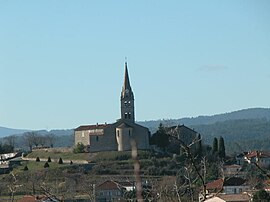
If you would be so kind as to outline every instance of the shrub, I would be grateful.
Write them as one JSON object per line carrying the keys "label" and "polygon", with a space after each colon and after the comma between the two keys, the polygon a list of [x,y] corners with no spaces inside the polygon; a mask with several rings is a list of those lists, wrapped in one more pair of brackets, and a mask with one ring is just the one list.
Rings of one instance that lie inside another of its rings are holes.
{"label": "shrub", "polygon": [[82,143],[78,143],[74,149],[73,150],[74,153],[84,153],[85,151],[85,147]]}
{"label": "shrub", "polygon": [[36,162],[40,162],[40,158],[38,157],[36,157]]}
{"label": "shrub", "polygon": [[74,164],[73,163],[73,161],[70,161],[70,165]]}
{"label": "shrub", "polygon": [[49,163],[47,162],[44,164],[44,168],[48,168],[49,167]]}
{"label": "shrub", "polygon": [[27,165],[22,169],[25,171],[29,170],[28,169]]}
{"label": "shrub", "polygon": [[60,157],[58,162],[59,164],[63,164],[63,161],[61,157]]}
{"label": "shrub", "polygon": [[51,162],[51,159],[49,155],[47,162]]}

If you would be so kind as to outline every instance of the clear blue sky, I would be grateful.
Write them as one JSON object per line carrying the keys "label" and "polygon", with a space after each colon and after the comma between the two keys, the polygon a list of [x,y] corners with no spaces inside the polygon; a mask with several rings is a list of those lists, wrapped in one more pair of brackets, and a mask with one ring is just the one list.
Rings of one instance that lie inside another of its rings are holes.
{"label": "clear blue sky", "polygon": [[127,57],[131,83],[135,96],[136,120],[148,120],[189,117],[215,114],[253,107],[270,107],[270,0],[184,1],[165,1],[151,0],[123,1],[53,0],[40,1],[32,0],[16,1],[0,0],[0,126],[16,128],[39,129],[72,128],[84,124],[92,124],[106,122],[113,122],[120,117],[120,93],[123,82],[125,57]]}

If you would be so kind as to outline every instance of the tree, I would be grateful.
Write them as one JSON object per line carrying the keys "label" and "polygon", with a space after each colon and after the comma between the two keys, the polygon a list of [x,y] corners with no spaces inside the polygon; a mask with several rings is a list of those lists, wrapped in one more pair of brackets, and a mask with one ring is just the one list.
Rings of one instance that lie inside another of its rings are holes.
{"label": "tree", "polygon": [[27,132],[23,134],[23,138],[26,145],[27,146],[28,146],[30,151],[32,151],[33,146],[35,141],[36,132],[32,131],[31,132]]}
{"label": "tree", "polygon": [[221,136],[219,139],[218,152],[219,156],[221,159],[225,159],[225,146],[223,137]]}
{"label": "tree", "polygon": [[60,157],[58,162],[59,164],[63,164],[63,161],[61,157]]}
{"label": "tree", "polygon": [[40,162],[40,158],[38,157],[36,157],[36,162]]}
{"label": "tree", "polygon": [[14,149],[15,145],[15,142],[17,138],[15,135],[9,135],[11,136],[4,137],[4,139],[7,145],[9,145],[13,147]]}
{"label": "tree", "polygon": [[46,135],[46,139],[50,147],[53,148],[54,147],[55,139],[56,139],[54,134],[52,133],[50,133]]}
{"label": "tree", "polygon": [[47,162],[51,162],[51,157],[49,155]]}
{"label": "tree", "polygon": [[269,202],[270,200],[270,194],[264,190],[260,190],[256,192],[253,197],[253,202]]}
{"label": "tree", "polygon": [[85,147],[83,143],[77,143],[76,147],[73,149],[73,152],[76,153],[84,153],[85,151]]}
{"label": "tree", "polygon": [[218,139],[215,137],[213,141],[212,154],[216,154],[218,151]]}
{"label": "tree", "polygon": [[44,167],[44,168],[48,168],[49,167],[49,163],[47,162],[45,162]]}
{"label": "tree", "polygon": [[157,131],[154,135],[155,137],[155,141],[156,145],[164,150],[165,150],[165,149],[169,144],[169,136],[166,132],[162,124],[161,122]]}

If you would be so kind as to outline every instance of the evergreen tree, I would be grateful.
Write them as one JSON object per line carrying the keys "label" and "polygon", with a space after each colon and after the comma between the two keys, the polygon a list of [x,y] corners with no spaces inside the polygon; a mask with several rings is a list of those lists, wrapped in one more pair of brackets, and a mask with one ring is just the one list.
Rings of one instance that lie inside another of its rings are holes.
{"label": "evergreen tree", "polygon": [[225,153],[225,146],[223,137],[221,136],[219,139],[218,152],[219,156],[221,159],[225,159],[226,154]]}
{"label": "evergreen tree", "polygon": [[49,155],[47,162],[51,162],[51,159]]}
{"label": "evergreen tree", "polygon": [[218,139],[215,137],[213,141],[212,154],[216,154],[218,151]]}
{"label": "evergreen tree", "polygon": [[44,164],[44,168],[48,168],[49,167],[49,163],[47,162]]}
{"label": "evergreen tree", "polygon": [[28,171],[28,169],[27,165],[26,165],[23,170],[26,171]]}
{"label": "evergreen tree", "polygon": [[63,161],[61,157],[60,157],[58,162],[59,164],[63,164]]}
{"label": "evergreen tree", "polygon": [[155,137],[156,145],[164,150],[165,150],[165,149],[169,144],[169,137],[165,130],[165,129],[162,124],[161,122],[158,129],[158,130],[155,135]]}
{"label": "evergreen tree", "polygon": [[253,197],[253,201],[256,202],[269,202],[270,200],[270,194],[268,193],[264,190],[260,190],[256,192]]}
{"label": "evergreen tree", "polygon": [[36,157],[36,162],[40,162],[40,158],[38,157]]}

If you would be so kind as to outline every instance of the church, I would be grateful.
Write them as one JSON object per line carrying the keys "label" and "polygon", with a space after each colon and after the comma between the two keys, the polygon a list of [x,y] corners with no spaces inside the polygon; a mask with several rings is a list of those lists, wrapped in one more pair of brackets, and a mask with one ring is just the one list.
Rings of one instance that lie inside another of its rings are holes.
{"label": "church", "polygon": [[79,143],[81,143],[87,147],[87,152],[113,151],[127,151],[131,150],[131,141],[135,141],[138,149],[143,150],[149,149],[149,140],[150,132],[147,128],[135,123],[135,114],[134,95],[130,83],[127,65],[127,61],[125,63],[124,83],[123,85],[120,98],[121,112],[121,118],[114,123],[108,124],[83,125],[76,128],[74,133],[75,139],[75,146]]}

